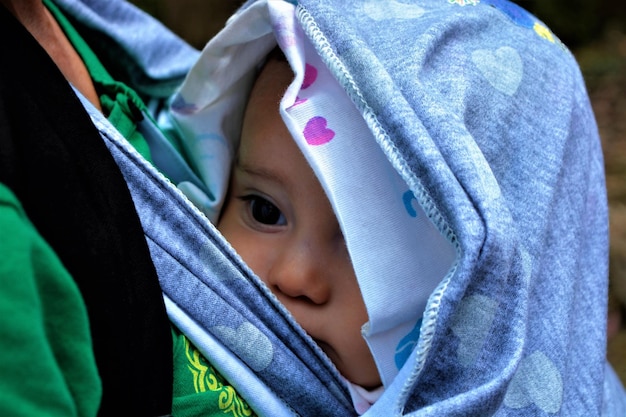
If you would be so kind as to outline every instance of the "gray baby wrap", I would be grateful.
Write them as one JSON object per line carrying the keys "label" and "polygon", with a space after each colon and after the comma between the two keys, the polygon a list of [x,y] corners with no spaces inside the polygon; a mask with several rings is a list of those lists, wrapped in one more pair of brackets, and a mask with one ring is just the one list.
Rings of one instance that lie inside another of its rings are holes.
{"label": "gray baby wrap", "polygon": [[[409,205],[426,218],[452,255],[429,291],[418,291],[420,276],[384,276],[387,286],[400,281],[407,294],[424,299],[424,307],[407,315],[421,324],[409,351],[385,383],[385,392],[365,415],[381,416],[398,415],[556,415],[623,416],[626,412],[625,392],[605,359],[608,228],[602,152],[585,85],[573,56],[546,26],[517,6],[504,0],[318,1],[301,0],[295,9],[298,28],[357,109],[370,132],[366,139],[377,146],[409,191]],[[159,167],[172,181],[167,180],[111,130],[105,139],[126,177],[141,218],[160,279],[170,317],[260,415],[338,416],[355,414],[346,386],[330,361],[240,259],[207,218],[173,183],[187,183],[208,201],[217,197],[200,173],[192,171],[160,135],[143,126]],[[265,4],[263,0],[244,4],[238,15]],[[391,262],[374,253],[357,262]],[[270,26],[265,49],[277,43]],[[108,123],[94,113],[94,119],[105,133]],[[377,301],[367,297],[368,308]],[[182,118],[194,112],[187,107]]]}
{"label": "gray baby wrap", "polygon": [[241,395],[262,415],[323,415],[332,409],[339,415],[352,415],[351,405],[336,373],[322,356],[321,352],[292,321],[274,298],[241,262],[232,255],[232,251],[204,215],[197,210],[167,181],[141,160],[132,148],[125,144],[112,142],[109,146],[128,179],[133,197],[141,216],[147,239],[160,279],[169,313],[174,323],[185,333],[236,388]]}

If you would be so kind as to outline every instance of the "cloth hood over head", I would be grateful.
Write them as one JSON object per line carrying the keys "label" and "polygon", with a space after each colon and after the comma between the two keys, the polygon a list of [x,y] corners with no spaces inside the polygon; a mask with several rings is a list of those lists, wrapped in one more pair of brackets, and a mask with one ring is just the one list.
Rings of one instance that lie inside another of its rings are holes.
{"label": "cloth hood over head", "polygon": [[[190,153],[198,158],[196,164],[215,196],[217,203],[206,212],[217,212],[225,194],[225,182],[228,178],[229,162],[239,137],[237,129],[241,124],[240,108],[244,107],[250,84],[262,59],[278,41],[296,76],[280,102],[280,111],[287,126],[320,180],[339,220],[371,319],[362,330],[374,354],[381,376],[386,384],[391,382],[416,342],[427,298],[451,268],[456,256],[454,245],[441,235],[422,210],[408,184],[390,163],[354,104],[324,64],[298,24],[292,3],[276,2],[256,3],[231,21],[228,27],[234,34],[225,38],[231,43],[238,37],[242,43],[228,46],[239,51],[220,50],[220,36],[204,51],[206,60],[199,63],[180,92],[185,104],[174,103],[174,111],[186,138],[191,138]],[[267,35],[250,39],[240,35],[246,27],[263,27]],[[246,81],[233,77],[223,82],[222,70],[231,74],[230,66],[242,71]],[[188,102],[192,102],[197,110],[189,111]],[[251,49],[258,51],[255,57],[246,53]],[[223,166],[211,162],[216,159],[224,162]],[[221,63],[214,56],[225,56]],[[207,80],[216,80],[207,87]]]}
{"label": "cloth hood over head", "polygon": [[295,74],[279,105],[282,119],[321,183],[341,226],[369,317],[361,331],[375,359],[386,392],[366,413],[375,415],[535,415],[539,412],[554,414],[618,415],[626,409],[623,389],[605,359],[608,235],[607,206],[601,146],[585,86],[574,57],[543,23],[514,4],[501,0],[429,0],[418,2],[299,1],[258,0],[246,3],[207,46],[172,103],[171,115],[187,156],[203,184],[180,182],[177,186],[215,223],[226,194],[231,162],[239,139],[245,104],[257,73],[267,54],[278,44]]}

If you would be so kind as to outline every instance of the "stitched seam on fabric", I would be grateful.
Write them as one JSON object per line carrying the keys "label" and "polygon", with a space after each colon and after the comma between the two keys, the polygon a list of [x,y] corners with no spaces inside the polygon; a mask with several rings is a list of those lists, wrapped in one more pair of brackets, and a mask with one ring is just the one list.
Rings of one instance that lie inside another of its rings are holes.
{"label": "stitched seam on fabric", "polygon": [[436,207],[431,198],[422,185],[409,168],[405,159],[401,157],[395,145],[391,142],[387,133],[381,126],[376,116],[364,99],[352,76],[335,54],[329,42],[311,15],[304,6],[298,5],[296,12],[303,29],[311,41],[323,61],[337,78],[350,98],[361,111],[376,140],[395,167],[399,170],[401,175],[407,182],[426,215],[454,248],[456,253],[456,258],[447,274],[428,299],[428,308],[424,313],[424,321],[422,327],[423,336],[420,336],[416,354],[416,364],[403,389],[397,403],[395,413],[402,413],[402,409],[412,389],[412,386],[423,369],[427,355],[432,344],[438,313],[442,298],[452,277],[456,271],[461,254],[460,247],[456,236]]}

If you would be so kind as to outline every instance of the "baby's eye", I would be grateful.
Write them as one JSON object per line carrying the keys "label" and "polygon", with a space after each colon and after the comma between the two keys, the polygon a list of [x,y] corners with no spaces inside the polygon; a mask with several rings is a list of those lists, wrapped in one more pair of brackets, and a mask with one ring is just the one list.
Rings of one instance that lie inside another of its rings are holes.
{"label": "baby's eye", "polygon": [[251,215],[258,222],[265,225],[274,225],[281,226],[286,225],[286,221],[285,217],[279,209],[274,204],[262,197],[258,196],[249,196],[245,198],[248,202]]}

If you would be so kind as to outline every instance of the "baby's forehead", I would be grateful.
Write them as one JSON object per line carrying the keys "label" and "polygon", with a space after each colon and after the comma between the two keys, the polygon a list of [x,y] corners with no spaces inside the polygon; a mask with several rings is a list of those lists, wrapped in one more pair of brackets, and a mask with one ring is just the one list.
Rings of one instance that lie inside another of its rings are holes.
{"label": "baby's forehead", "polygon": [[277,103],[281,99],[285,91],[293,79],[294,74],[289,64],[286,60],[280,59],[273,55],[269,55],[266,61],[258,73],[250,96],[250,100],[259,96],[269,96],[273,98],[277,98]]}
{"label": "baby's forehead", "polygon": [[293,140],[280,114],[280,103],[288,86],[292,82],[294,75],[287,61],[269,57],[257,76],[248,100],[244,117],[238,155],[240,159],[249,157],[248,152],[256,152],[275,147],[284,147]]}

